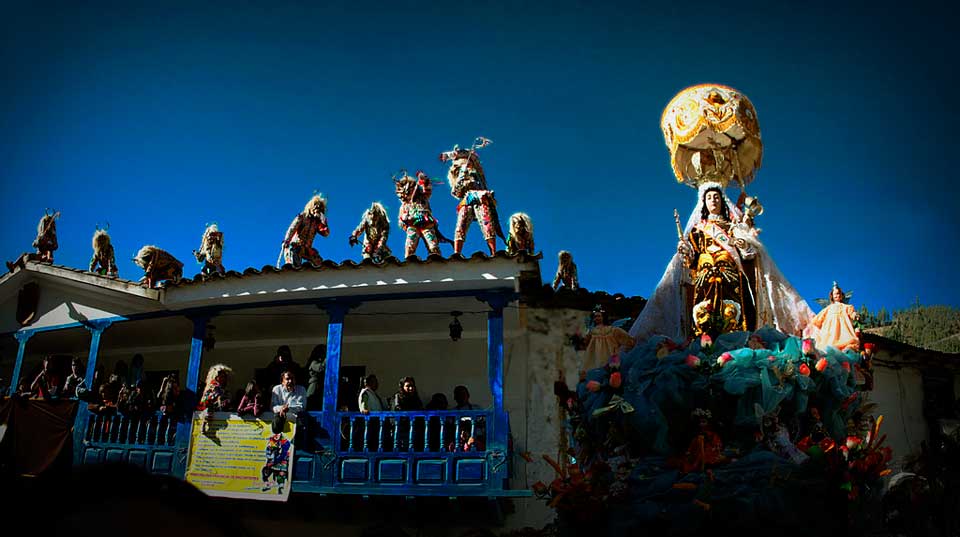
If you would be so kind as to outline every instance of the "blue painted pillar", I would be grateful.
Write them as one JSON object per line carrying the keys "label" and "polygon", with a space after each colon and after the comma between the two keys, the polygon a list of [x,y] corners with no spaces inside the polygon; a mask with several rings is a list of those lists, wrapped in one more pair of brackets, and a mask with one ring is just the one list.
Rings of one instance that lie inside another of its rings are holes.
{"label": "blue painted pillar", "polygon": [[338,410],[337,406],[341,357],[343,324],[345,316],[351,305],[344,303],[332,303],[321,305],[329,315],[326,344],[327,348],[324,388],[323,413],[322,425],[334,441],[339,437],[339,428],[337,414]]}
{"label": "blue painted pillar", "polygon": [[13,372],[11,378],[11,382],[8,393],[12,396],[16,391],[20,375],[25,354],[26,343],[35,332],[33,331],[17,331],[14,335],[19,344],[18,350]]}
{"label": "blue painted pillar", "polygon": [[500,295],[490,295],[483,298],[492,308],[488,313],[487,324],[487,368],[488,380],[493,400],[493,421],[487,425],[487,452],[499,452],[497,456],[490,458],[490,488],[498,490],[504,488],[504,482],[507,476],[507,467],[505,459],[507,455],[509,426],[504,404],[503,326],[503,309],[507,302],[507,297]]}
{"label": "blue painted pillar", "polygon": [[92,389],[93,378],[95,373],[100,343],[102,334],[105,329],[110,326],[111,321],[94,321],[85,327],[91,332],[91,339],[87,361],[87,365],[85,375],[84,382],[87,389]]}
{"label": "blue painted pillar", "polygon": [[[95,373],[102,333],[112,323],[109,321],[94,321],[84,326],[91,332],[91,338],[87,360],[87,365],[84,380],[84,384],[88,390],[92,390],[94,373]],[[78,407],[74,422],[73,435],[74,465],[79,465],[84,463],[85,439],[88,422],[91,415],[86,402],[78,402]],[[71,394],[64,394],[70,397]]]}
{"label": "blue painted pillar", "polygon": [[193,331],[186,377],[181,381],[181,389],[187,393],[180,398],[188,408],[179,409],[180,418],[177,424],[176,441],[176,456],[173,466],[173,475],[182,479],[185,475],[189,446],[192,433],[193,419],[193,412],[199,399],[197,392],[200,369],[202,360],[203,344],[206,334],[206,329],[210,316],[190,317],[193,322]]}

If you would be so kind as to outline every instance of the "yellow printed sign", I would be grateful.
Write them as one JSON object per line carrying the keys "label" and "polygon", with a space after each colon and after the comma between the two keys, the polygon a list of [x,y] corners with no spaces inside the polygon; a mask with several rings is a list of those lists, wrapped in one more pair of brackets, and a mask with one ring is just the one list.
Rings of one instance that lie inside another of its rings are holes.
{"label": "yellow printed sign", "polygon": [[195,412],[186,473],[186,480],[211,496],[278,501],[286,501],[289,497],[294,451],[295,419],[290,414],[281,432],[275,433],[271,430],[273,415],[268,412],[257,418],[225,412],[212,413],[206,420],[202,412]]}

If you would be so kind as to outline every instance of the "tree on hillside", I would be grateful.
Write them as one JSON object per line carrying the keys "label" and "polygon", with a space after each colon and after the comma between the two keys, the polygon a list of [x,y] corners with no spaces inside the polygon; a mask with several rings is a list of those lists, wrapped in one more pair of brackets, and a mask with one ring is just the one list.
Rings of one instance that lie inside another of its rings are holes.
{"label": "tree on hillside", "polygon": [[918,347],[950,353],[960,353],[960,310],[947,306],[921,306],[918,300],[912,307],[895,312],[889,329],[883,333],[886,337]]}

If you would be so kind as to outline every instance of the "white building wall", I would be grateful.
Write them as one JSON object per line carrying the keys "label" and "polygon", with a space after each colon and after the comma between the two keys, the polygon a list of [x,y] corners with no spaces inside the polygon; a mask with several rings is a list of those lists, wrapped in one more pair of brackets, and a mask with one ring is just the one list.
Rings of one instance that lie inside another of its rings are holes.
{"label": "white building wall", "polygon": [[881,434],[887,434],[886,444],[892,448],[894,459],[892,463],[895,469],[901,466],[905,457],[919,452],[921,442],[928,438],[928,429],[923,413],[923,402],[924,396],[921,372],[914,368],[893,369],[881,366],[874,366],[874,389],[870,394],[870,399],[878,405],[875,415],[884,415],[884,420],[881,429]]}

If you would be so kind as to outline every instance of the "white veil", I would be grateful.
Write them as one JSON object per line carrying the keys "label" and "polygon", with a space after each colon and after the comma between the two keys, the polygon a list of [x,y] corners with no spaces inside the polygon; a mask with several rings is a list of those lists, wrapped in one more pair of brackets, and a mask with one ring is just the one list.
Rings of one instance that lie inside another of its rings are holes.
{"label": "white veil", "polygon": [[[757,236],[757,232],[744,224],[734,225],[731,233],[737,238],[744,238],[757,252],[755,260],[757,289],[753,290],[757,313],[757,328],[768,325],[788,334],[800,335],[814,314],[809,306],[782,274]],[[690,283],[689,274],[680,255],[676,252],[671,259],[657,287],[629,331],[630,336],[642,341],[656,335],[663,335],[679,342],[685,338],[683,323],[685,302],[681,294],[683,282]],[[684,237],[701,220],[704,192],[711,187],[722,187],[718,182],[700,184],[697,203],[684,228]],[[729,210],[731,221],[739,223],[742,219],[742,213],[724,193],[724,202]]]}

